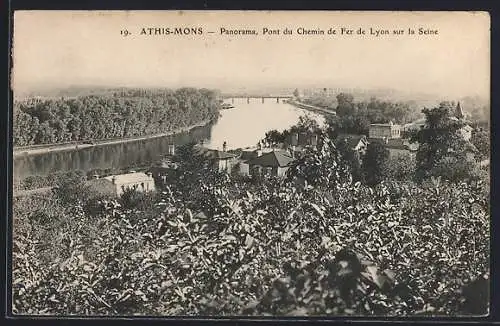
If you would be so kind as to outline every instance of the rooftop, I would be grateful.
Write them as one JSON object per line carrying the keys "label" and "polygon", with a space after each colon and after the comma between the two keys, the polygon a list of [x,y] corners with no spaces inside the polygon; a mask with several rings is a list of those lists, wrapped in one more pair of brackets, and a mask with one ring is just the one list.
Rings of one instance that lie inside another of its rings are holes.
{"label": "rooftop", "polygon": [[195,146],[195,152],[196,154],[204,157],[210,159],[219,159],[217,160],[229,159],[237,157],[237,155],[232,153],[218,150],[210,149],[200,146]]}
{"label": "rooftop", "polygon": [[265,167],[285,167],[289,165],[294,160],[287,151],[273,151],[272,152],[266,153],[259,156],[248,162],[251,165],[257,165]]}
{"label": "rooftop", "polygon": [[366,137],[365,135],[349,134],[339,134],[337,138],[337,140],[343,140],[347,141],[348,145],[352,148],[356,147],[359,143],[359,142],[363,140],[366,141]]}
{"label": "rooftop", "polygon": [[395,124],[391,121],[388,123],[372,123],[371,122],[370,127],[372,126],[376,126],[391,127],[397,127],[400,125],[396,124]]}
{"label": "rooftop", "polygon": [[103,195],[114,194],[115,192],[115,186],[112,184],[113,183],[105,178],[100,178],[102,179],[94,179],[86,181],[86,184],[99,194]]}
{"label": "rooftop", "polygon": [[102,179],[105,179],[112,182],[114,177],[115,179],[115,183],[118,184],[136,183],[138,182],[149,181],[153,178],[142,172],[137,172],[133,173],[130,173],[118,175],[108,176]]}

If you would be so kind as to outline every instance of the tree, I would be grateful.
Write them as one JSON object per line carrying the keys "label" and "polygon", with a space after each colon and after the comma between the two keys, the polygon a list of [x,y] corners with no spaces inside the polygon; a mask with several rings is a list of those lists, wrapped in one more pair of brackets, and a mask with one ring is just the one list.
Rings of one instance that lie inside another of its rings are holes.
{"label": "tree", "polygon": [[489,132],[483,129],[475,129],[472,133],[471,142],[477,149],[478,150],[477,154],[479,159],[489,159],[490,155],[490,136]]}
{"label": "tree", "polygon": [[340,93],[336,96],[337,100],[337,104],[338,103],[336,111],[337,115],[342,117],[353,113],[355,109],[354,98],[351,94],[344,93]]}
{"label": "tree", "polygon": [[342,154],[338,150],[333,142],[325,133],[319,134],[318,150],[307,149],[303,156],[293,162],[287,173],[288,179],[300,183],[320,188],[324,187],[334,189],[340,185],[352,182],[352,176],[349,168],[342,158]]}
{"label": "tree", "polygon": [[336,145],[337,149],[341,155],[342,160],[349,169],[351,173],[354,182],[361,181],[363,177],[361,167],[361,160],[359,152],[349,147],[348,142],[344,139],[342,139],[338,141],[337,140]]}
{"label": "tree", "polygon": [[397,156],[389,159],[387,166],[387,180],[406,181],[412,181],[415,171],[415,157],[411,155],[407,155],[405,156]]}
{"label": "tree", "polygon": [[286,136],[285,134],[280,132],[277,130],[271,130],[267,132],[266,132],[265,136],[264,141],[269,144],[273,144],[284,143],[286,140]]}
{"label": "tree", "polygon": [[416,174],[417,180],[422,180],[433,175],[437,176],[442,174],[447,161],[458,162],[467,162],[467,143],[460,134],[460,130],[464,125],[463,121],[451,119],[450,112],[451,104],[447,102],[442,102],[439,107],[432,109],[425,109],[422,111],[425,115],[426,119],[426,125],[420,130],[412,136],[412,141],[418,141],[419,147],[416,157]]}
{"label": "tree", "polygon": [[214,92],[207,90],[199,90],[188,88],[184,88],[176,91],[158,90],[129,90],[125,92],[115,93],[111,96],[104,94],[83,96],[75,99],[54,99],[39,101],[16,102],[14,116],[14,145],[19,146],[92,139],[104,139],[135,136],[162,133],[180,127],[188,126],[202,122],[214,120],[218,114],[218,103]]}
{"label": "tree", "polygon": [[373,142],[368,145],[366,153],[363,158],[362,165],[363,175],[365,183],[370,186],[374,186],[382,181],[386,178],[388,171],[387,165],[389,157],[389,150],[382,144],[378,142]]}

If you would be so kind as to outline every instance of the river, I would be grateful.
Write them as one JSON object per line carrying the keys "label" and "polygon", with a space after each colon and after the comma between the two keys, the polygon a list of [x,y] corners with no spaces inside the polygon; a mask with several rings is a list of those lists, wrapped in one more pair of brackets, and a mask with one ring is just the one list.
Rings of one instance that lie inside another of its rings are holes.
{"label": "river", "polygon": [[72,150],[27,156],[14,157],[13,168],[14,179],[22,179],[31,175],[45,175],[55,172],[74,170],[88,171],[93,169],[124,168],[132,166],[153,163],[167,153],[169,144],[183,145],[192,141],[203,142],[204,146],[214,149],[222,149],[222,145],[226,140],[228,149],[242,148],[256,145],[259,140],[263,138],[266,132],[272,129],[283,130],[297,123],[300,116],[307,114],[314,117],[322,124],[323,118],[317,114],[306,111],[285,103],[276,103],[276,99],[266,99],[264,103],[259,99],[251,99],[249,104],[246,99],[235,99],[233,104],[235,108],[221,111],[221,115],[215,124],[194,128],[187,132],[165,137],[148,139],[125,143],[98,146],[77,150]]}

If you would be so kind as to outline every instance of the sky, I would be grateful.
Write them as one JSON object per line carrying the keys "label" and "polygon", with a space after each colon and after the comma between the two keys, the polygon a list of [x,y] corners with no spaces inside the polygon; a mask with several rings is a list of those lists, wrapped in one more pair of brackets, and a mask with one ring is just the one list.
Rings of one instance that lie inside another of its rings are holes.
{"label": "sky", "polygon": [[[476,95],[489,97],[490,83],[490,20],[488,14],[479,12],[299,12],[195,12],[111,11],[107,12],[85,11],[19,11],[14,14],[12,84],[14,93],[38,87],[63,88],[69,86],[88,85],[154,87],[176,87],[187,86],[225,89],[264,89],[268,87],[305,87],[311,85],[322,87],[388,88],[407,92],[439,94],[443,96],[461,96]],[[141,35],[142,28],[199,28],[203,29],[203,35]],[[220,35],[221,27],[228,30],[243,29],[255,29],[259,35]],[[376,30],[404,29],[405,35],[373,35]],[[326,35],[297,35],[298,28],[309,30],[322,29]],[[418,35],[418,28],[437,30],[438,35]],[[262,35],[263,28],[280,30],[280,35]],[[353,35],[339,34],[342,27],[353,30]],[[125,37],[119,33],[125,29],[133,34]],[[285,28],[292,30],[292,35],[282,35]],[[359,28],[365,29],[365,35],[355,34]],[[326,33],[331,28],[338,32],[334,36]],[[409,27],[416,31],[416,35],[408,35]]]}

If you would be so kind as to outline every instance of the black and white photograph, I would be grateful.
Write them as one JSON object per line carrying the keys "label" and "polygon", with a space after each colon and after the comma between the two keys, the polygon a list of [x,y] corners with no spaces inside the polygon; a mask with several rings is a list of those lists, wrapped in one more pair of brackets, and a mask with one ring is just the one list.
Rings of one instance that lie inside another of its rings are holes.
{"label": "black and white photograph", "polygon": [[490,20],[488,12],[446,11],[79,11],[14,11],[11,56],[12,170],[10,308],[11,316],[94,317],[239,317],[243,318],[288,317],[443,317],[488,316],[490,309]]}

